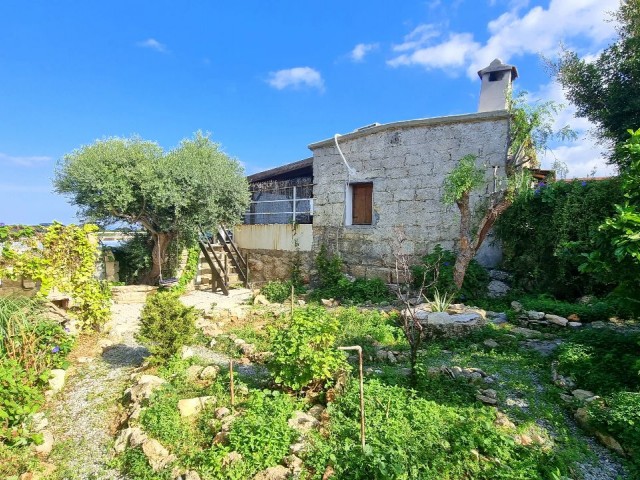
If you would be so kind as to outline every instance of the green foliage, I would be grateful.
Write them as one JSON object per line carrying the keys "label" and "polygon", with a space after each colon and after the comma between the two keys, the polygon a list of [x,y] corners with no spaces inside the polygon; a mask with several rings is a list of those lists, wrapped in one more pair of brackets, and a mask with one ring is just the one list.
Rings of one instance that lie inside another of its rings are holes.
{"label": "green foliage", "polygon": [[186,291],[186,286],[197,276],[198,264],[200,256],[200,249],[196,245],[188,249],[188,255],[186,264],[177,284],[173,289],[174,292],[181,294]]}
{"label": "green foliage", "polygon": [[446,177],[443,186],[444,191],[442,200],[446,204],[455,204],[463,195],[467,195],[472,191],[484,184],[484,170],[476,166],[476,162],[477,156],[469,154],[461,158],[456,166]]}
{"label": "green foliage", "polygon": [[[523,306],[525,310],[541,311],[558,315],[568,317],[574,314],[579,316],[581,322],[590,322],[607,320],[612,317],[630,318],[633,314],[632,310],[628,309],[625,303],[616,298],[598,299],[595,298],[587,304],[559,300],[547,295],[529,295],[527,296],[518,296],[517,299]],[[507,305],[504,310],[511,307]]]}
{"label": "green foliage", "polygon": [[125,243],[112,249],[115,258],[119,264],[119,279],[127,284],[138,284],[142,279],[150,270],[153,263],[152,258],[152,248],[153,242],[147,231],[137,231],[132,238]]}
{"label": "green foliage", "polygon": [[[96,239],[92,235],[98,228],[94,225],[88,224],[81,226],[71,225],[65,226],[59,223],[55,223],[42,232],[29,228],[3,227],[2,234],[9,241],[5,242],[0,257],[0,278],[25,278],[41,282],[37,297],[44,298],[54,288],[63,293],[69,294],[74,300],[69,313],[77,318],[80,328],[99,328],[110,318],[109,291],[107,286],[94,278],[99,249]],[[12,250],[11,240],[19,242],[22,247],[18,250]]]}
{"label": "green foliage", "polygon": [[445,292],[441,294],[437,289],[435,289],[432,301],[430,302],[432,311],[437,312],[446,312],[449,308],[455,296],[455,293],[447,293]]}
{"label": "green foliage", "polygon": [[618,440],[629,455],[630,459],[635,465],[636,473],[640,473],[640,393],[620,391],[607,396],[604,401],[595,401],[588,405],[588,414],[595,427],[605,431]]}
{"label": "green foliage", "polygon": [[118,462],[123,473],[127,474],[127,478],[138,480],[171,480],[173,477],[169,469],[165,469],[158,472],[154,471],[149,464],[147,458],[141,448],[137,447],[138,448],[130,448],[126,450]]}
{"label": "green foliage", "polygon": [[293,284],[289,281],[272,281],[267,283],[261,288],[260,292],[271,302],[282,303],[286,300],[291,297],[291,289]]}
{"label": "green foliage", "polygon": [[57,192],[69,196],[71,203],[77,206],[82,218],[107,224],[123,221],[132,225],[142,225],[153,237],[155,244],[161,243],[159,254],[152,257],[156,269],[170,242],[179,235],[183,238],[194,238],[200,225],[204,228],[216,226],[221,222],[233,223],[244,213],[249,200],[248,186],[241,164],[228,156],[202,132],[196,132],[192,139],[184,139],[178,147],[165,153],[157,143],[143,140],[138,137],[99,140],[90,145],[83,146],[64,157],[57,167],[54,185]]}
{"label": "green foliage", "polygon": [[475,259],[470,262],[466,272],[462,288],[458,293],[454,280],[454,268],[456,257],[454,253],[443,249],[439,244],[434,247],[433,252],[422,257],[422,265],[415,265],[411,267],[412,281],[414,287],[418,289],[424,280],[427,287],[424,292],[427,297],[433,298],[436,292],[442,295],[457,293],[458,298],[465,299],[483,297],[486,293],[489,277],[485,269]]}
{"label": "green foliage", "polygon": [[[419,398],[411,391],[400,387],[388,386],[374,380],[365,384],[365,409],[367,413],[367,445],[363,453],[359,443],[359,403],[357,386],[354,381],[347,393],[329,406],[331,438],[327,439],[315,438],[311,452],[305,455],[305,461],[317,466],[315,478],[321,478],[322,466],[330,463],[334,467],[337,478],[361,479],[448,479],[472,478],[477,479],[540,479],[548,477],[548,472],[557,467],[566,472],[567,467],[556,460],[552,451],[546,452],[537,447],[523,447],[515,444],[511,436],[494,427],[495,411],[488,408],[459,407],[455,408]],[[480,462],[474,455],[474,450],[484,459]]]}
{"label": "green foliage", "polygon": [[360,345],[367,356],[375,354],[375,347],[382,345],[386,347],[405,348],[406,344],[402,329],[398,327],[398,314],[391,315],[375,310],[359,310],[353,306],[349,308],[340,308],[333,312],[340,325],[337,343],[341,345]]}
{"label": "green foliage", "polygon": [[339,256],[329,253],[325,244],[322,244],[316,258],[315,263],[318,279],[318,286],[320,289],[334,287],[343,277],[343,272],[342,274],[343,264]]}
{"label": "green foliage", "polygon": [[618,39],[593,59],[581,59],[576,52],[565,50],[557,63],[551,65],[555,74],[569,100],[576,108],[578,116],[585,117],[596,125],[596,133],[603,143],[613,147],[610,162],[625,168],[628,164],[628,154],[618,147],[627,137],[627,130],[640,126],[640,99],[637,94],[640,87],[640,64],[637,60],[640,56],[640,4],[635,1],[622,1],[618,10],[613,16],[617,25]]}
{"label": "green foliage", "polygon": [[621,390],[640,391],[640,334],[621,333],[606,328],[585,330],[577,332],[557,349],[558,371],[562,374],[572,377],[580,388],[590,390],[601,395],[605,395]]}
{"label": "green foliage", "polygon": [[23,444],[35,438],[24,429],[23,424],[29,416],[37,411],[44,401],[44,397],[37,385],[39,380],[34,372],[28,372],[14,359],[0,358],[0,442],[5,442],[11,444]]}
{"label": "green foliage", "polygon": [[191,342],[196,332],[195,321],[197,316],[194,308],[183,305],[176,294],[169,292],[160,292],[149,296],[141,313],[140,330],[136,336],[137,340],[147,346],[152,355],[152,361],[159,362],[168,359],[179,352],[183,346]]}
{"label": "green foliage", "polygon": [[295,404],[289,396],[276,391],[265,391],[253,393],[245,406],[245,412],[232,424],[229,434],[229,445],[232,450],[241,453],[250,473],[247,478],[268,467],[279,464],[289,452],[289,447],[298,437],[298,433],[289,427],[288,420],[295,409]]}
{"label": "green foliage", "polygon": [[336,349],[336,340],[340,327],[340,323],[337,318],[326,311],[323,307],[315,306],[309,306],[305,308],[295,310],[288,324],[277,330],[273,338],[273,356],[268,366],[274,378],[275,382],[293,390],[300,390],[308,387],[313,388],[330,382],[338,371],[348,368],[344,354]]}
{"label": "green foliage", "polygon": [[140,423],[146,433],[172,449],[181,448],[187,448],[195,446],[197,440],[193,435],[192,430],[187,422],[183,421],[177,408],[177,403],[181,398],[177,391],[172,387],[165,387],[155,393],[150,403],[149,407],[144,409],[140,417]]}
{"label": "green foliage", "polygon": [[514,274],[514,285],[527,291],[547,292],[559,298],[576,298],[585,294],[603,295],[613,289],[612,279],[603,279],[596,275],[585,272],[581,274],[579,267],[585,261],[581,253],[594,251],[599,241],[599,227],[607,217],[614,213],[614,204],[622,200],[619,179],[610,179],[599,181],[579,181],[542,184],[533,192],[518,196],[510,207],[497,221],[495,231],[503,246],[504,267]]}

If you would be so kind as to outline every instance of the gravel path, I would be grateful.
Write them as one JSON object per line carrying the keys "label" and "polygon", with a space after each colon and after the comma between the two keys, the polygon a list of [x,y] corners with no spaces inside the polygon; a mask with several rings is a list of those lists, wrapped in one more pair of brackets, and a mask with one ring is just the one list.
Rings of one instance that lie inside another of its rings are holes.
{"label": "gravel path", "polygon": [[[112,442],[111,429],[117,418],[119,400],[133,370],[142,363],[146,350],[134,341],[134,334],[137,329],[142,304],[116,305],[112,306],[112,323],[110,333],[95,344],[95,338],[79,342],[78,351],[70,358],[77,361],[68,370],[68,380],[63,391],[53,399],[47,413],[55,441],[50,461],[58,466],[54,478],[62,480],[124,480],[119,473],[107,466],[112,457],[111,446]],[[113,344],[102,351],[101,345],[108,342]]]}

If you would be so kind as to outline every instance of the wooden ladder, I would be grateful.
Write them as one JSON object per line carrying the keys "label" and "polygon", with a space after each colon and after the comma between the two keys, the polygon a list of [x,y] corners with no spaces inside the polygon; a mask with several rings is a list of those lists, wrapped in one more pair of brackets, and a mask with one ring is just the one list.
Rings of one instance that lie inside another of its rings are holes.
{"label": "wooden ladder", "polygon": [[[211,287],[214,292],[221,290],[224,295],[229,295],[229,286],[234,283],[241,282],[246,288],[248,285],[248,271],[246,259],[242,256],[223,225],[220,225],[215,235],[207,235],[201,227],[198,242],[201,251],[211,271]],[[217,240],[218,243],[212,243],[212,240]]]}

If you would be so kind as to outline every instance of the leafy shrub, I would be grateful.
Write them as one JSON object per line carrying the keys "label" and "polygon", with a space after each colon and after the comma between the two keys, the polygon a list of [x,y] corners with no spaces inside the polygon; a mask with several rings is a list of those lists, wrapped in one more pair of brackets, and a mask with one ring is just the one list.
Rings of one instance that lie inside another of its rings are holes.
{"label": "leafy shrub", "polygon": [[120,457],[119,462],[122,472],[126,474],[128,478],[139,480],[171,480],[173,476],[170,469],[165,469],[155,472],[149,464],[146,456],[140,447],[136,448],[129,448],[125,450],[124,454]]}
{"label": "leafy shrub", "polygon": [[318,279],[318,287],[321,289],[335,286],[343,277],[342,269],[343,267],[342,261],[339,256],[333,254],[329,254],[326,245],[322,244],[316,258],[315,263]]}
{"label": "leafy shrub", "polygon": [[152,258],[152,249],[153,243],[149,234],[145,231],[143,232],[136,232],[132,238],[118,247],[112,248],[112,251],[116,260],[119,264],[119,279],[127,284],[137,284],[150,271],[153,263]]}
{"label": "leafy shrub", "polygon": [[292,284],[290,281],[272,281],[267,283],[261,288],[260,292],[271,302],[282,303],[290,297]]}
{"label": "leafy shrub", "polygon": [[595,426],[611,434],[615,439],[619,441],[640,473],[640,392],[626,392],[622,391],[614,393],[606,398],[604,402],[592,402],[588,407],[589,417]]}
{"label": "leafy shrub", "polygon": [[37,385],[38,380],[44,380],[45,376],[40,379],[33,373],[26,372],[16,360],[0,358],[0,440],[9,443],[26,443],[28,434],[23,430],[22,423],[32,414],[36,412],[44,401],[43,395]]}
{"label": "leafy shrub", "polygon": [[178,353],[183,346],[191,342],[196,332],[195,322],[197,314],[194,308],[183,305],[175,293],[168,292],[160,292],[149,296],[141,313],[140,330],[135,338],[148,347],[156,362],[165,360]]}
{"label": "leafy shrub", "polygon": [[496,223],[496,233],[503,246],[504,266],[514,274],[515,285],[528,291],[544,291],[560,298],[576,298],[585,294],[601,295],[610,292],[614,285],[608,285],[595,275],[588,273],[581,274],[578,267],[586,260],[582,254],[596,251],[600,236],[598,230],[605,219],[615,213],[614,204],[623,201],[619,178],[598,181],[578,181],[543,184],[531,195],[520,195]]}
{"label": "leafy shrub", "polygon": [[526,296],[518,299],[525,309],[530,310],[541,311],[567,317],[573,314],[577,314],[582,322],[588,322],[606,320],[613,316],[618,316],[626,318],[630,317],[634,314],[619,301],[613,298],[603,299],[594,299],[594,301],[588,304],[584,304],[557,300],[547,295],[541,295],[537,296]]}
{"label": "leafy shrub", "polygon": [[591,329],[577,332],[557,349],[558,371],[575,379],[579,387],[604,395],[620,390],[640,390],[640,334],[621,333],[606,329]]}
{"label": "leafy shrub", "polygon": [[430,299],[438,292],[445,295],[455,293],[462,299],[483,297],[486,293],[489,277],[485,269],[475,260],[471,261],[466,272],[462,288],[458,293],[453,277],[456,255],[448,250],[444,250],[440,245],[436,245],[432,253],[422,257],[422,264],[411,266],[412,281],[414,288],[419,288],[424,280],[426,288],[425,293]]}
{"label": "leafy shrub", "polygon": [[354,307],[349,308],[341,308],[335,312],[335,314],[340,324],[340,332],[338,338],[338,342],[343,345],[361,345],[368,355],[372,355],[376,345],[395,346],[405,346],[405,339],[401,328],[397,327],[397,319],[394,315],[390,315],[377,311],[369,310],[365,311],[361,311]]}
{"label": "leafy shrub", "polygon": [[271,392],[267,390],[252,395],[245,407],[244,413],[234,421],[229,432],[229,444],[232,449],[242,454],[244,460],[251,471],[249,478],[259,471],[270,466],[277,465],[288,454],[290,445],[298,437],[298,433],[289,427],[288,421],[295,408],[295,404],[289,396],[276,391]]}
{"label": "leafy shrub", "polygon": [[[363,453],[359,440],[359,400],[357,382],[353,382],[346,394],[330,405],[330,430],[332,434],[328,439],[315,437],[310,452],[306,454],[305,461],[315,467],[318,479],[327,463],[333,465],[336,478],[363,479],[451,479],[469,478],[478,479],[536,479],[549,478],[549,472],[556,468],[566,473],[567,467],[556,458],[553,451],[547,451],[535,446],[524,447],[516,444],[508,433],[494,427],[495,412],[490,408],[453,407],[418,398],[409,390],[372,380],[365,384],[365,409],[367,413],[367,444]],[[478,461],[474,454],[474,449],[485,461]]]}
{"label": "leafy shrub", "polygon": [[336,339],[340,329],[340,323],[336,317],[327,312],[324,308],[317,306],[309,306],[302,309],[296,309],[288,324],[277,330],[273,338],[273,356],[268,366],[276,382],[294,390],[317,386],[331,381],[336,372],[347,367],[344,354],[335,348]]}

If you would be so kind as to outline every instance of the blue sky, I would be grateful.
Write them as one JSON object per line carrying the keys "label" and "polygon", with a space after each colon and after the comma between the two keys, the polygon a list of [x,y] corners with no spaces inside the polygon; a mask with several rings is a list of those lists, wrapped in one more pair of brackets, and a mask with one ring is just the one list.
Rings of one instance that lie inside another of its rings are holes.
{"label": "blue sky", "polygon": [[[518,88],[529,91],[533,98],[563,101],[562,91],[547,74],[539,55],[555,56],[561,42],[585,56],[596,54],[614,38],[614,26],[606,13],[617,9],[618,0],[439,0],[390,2],[386,0],[305,2],[298,0],[225,2],[203,1],[123,1],[93,2],[4,0],[0,5],[0,223],[71,222],[76,211],[65,199],[52,193],[51,180],[57,160],[67,153],[98,138],[137,134],[170,149],[199,129],[210,132],[228,154],[242,161],[248,174],[311,156],[307,144],[372,123],[476,112],[480,85],[476,72],[497,56],[519,68]],[[570,176],[613,173],[587,134],[590,126],[584,119],[575,119],[570,107],[558,118],[558,125],[570,124],[581,136],[573,144],[557,145],[542,165],[549,166],[554,159],[566,162]]]}

